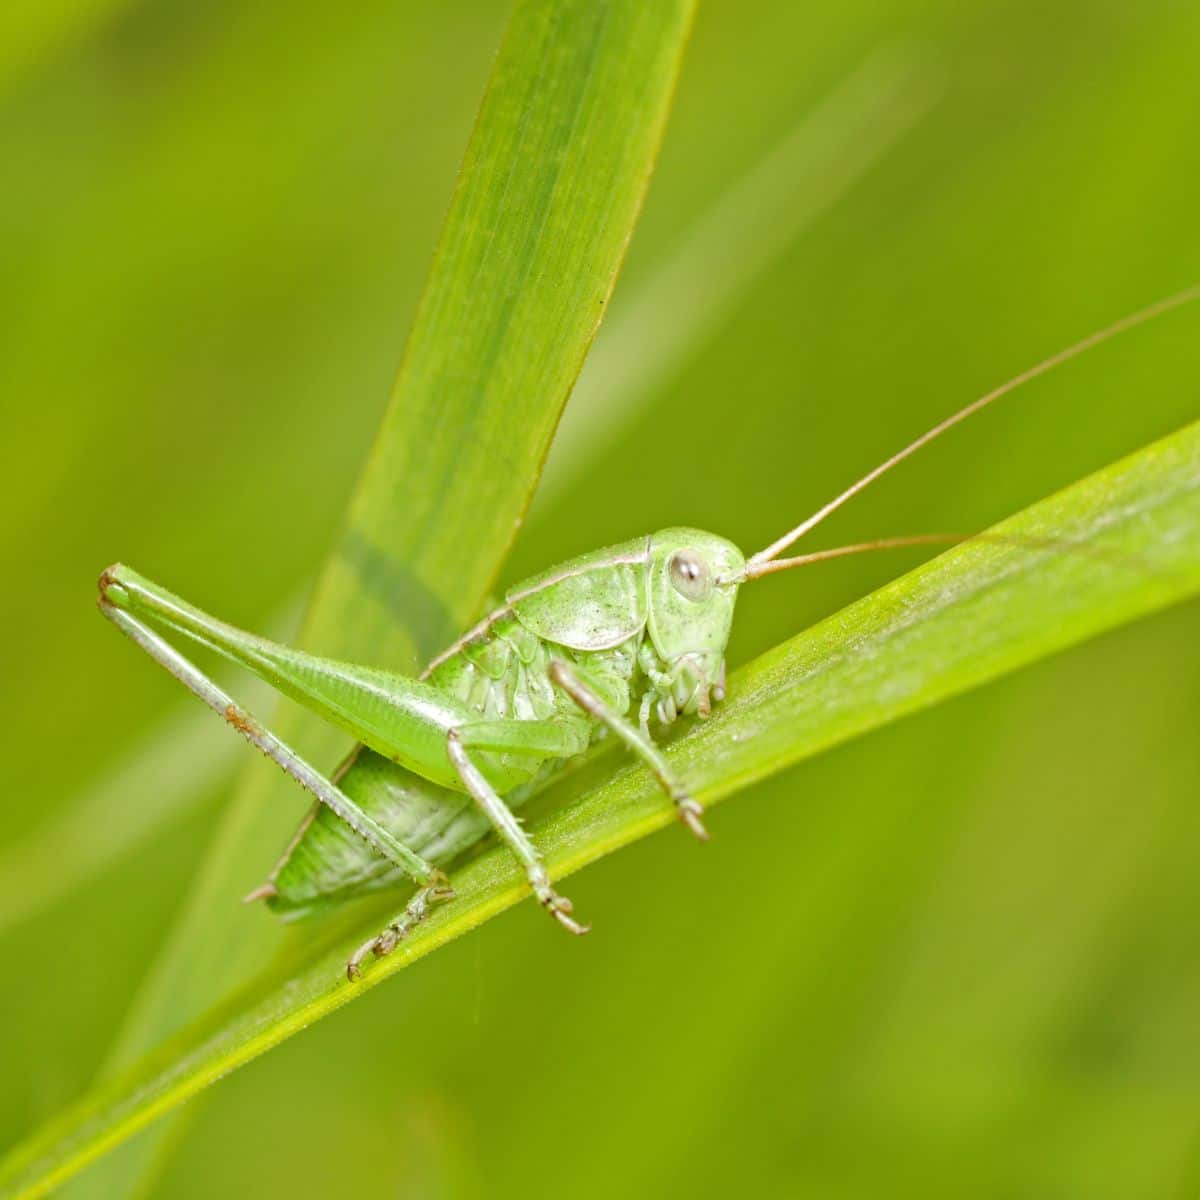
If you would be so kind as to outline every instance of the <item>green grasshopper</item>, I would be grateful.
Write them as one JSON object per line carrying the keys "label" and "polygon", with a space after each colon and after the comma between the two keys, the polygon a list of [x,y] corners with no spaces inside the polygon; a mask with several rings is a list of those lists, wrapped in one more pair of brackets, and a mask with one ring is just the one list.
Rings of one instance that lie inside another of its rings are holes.
{"label": "green grasshopper", "polygon": [[[724,537],[690,528],[671,528],[578,557],[513,587],[503,603],[434,660],[418,678],[322,658],[257,637],[217,620],[120,564],[100,576],[100,608],[109,619],[317,799],[266,883],[250,894],[284,916],[297,917],[382,888],[417,885],[403,912],[351,956],[346,973],[356,979],[368,955],[385,956],[439,903],[453,894],[442,868],[494,831],[523,864],[533,893],[553,917],[574,935],[588,932],[553,886],[535,846],[513,812],[602,736],[613,735],[653,772],[683,823],[700,839],[707,838],[700,808],[651,739],[650,724],[668,727],[681,716],[705,718],[725,696],[725,653],[740,585],[767,574],[841,555],[899,546],[962,540],[960,535],[932,534],[862,543],[789,559],[779,554],[876,479],[938,436],[1027,381],[1121,332],[1200,296],[1197,286],[1133,314],[1033,367],[942,421],[761,551],[748,557]],[[185,635],[251,671],[353,737],[358,745],[331,776],[324,776],[268,730],[150,627],[154,625]]]}

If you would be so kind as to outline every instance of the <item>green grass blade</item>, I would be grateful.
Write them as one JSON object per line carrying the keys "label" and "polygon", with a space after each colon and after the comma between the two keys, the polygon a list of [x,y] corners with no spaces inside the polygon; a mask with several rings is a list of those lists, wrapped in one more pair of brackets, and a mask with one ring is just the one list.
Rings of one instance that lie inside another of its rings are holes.
{"label": "green grass blade", "polygon": [[349,646],[373,657],[403,666],[420,667],[456,636],[473,616],[504,560],[534,488],[561,412],[602,316],[639,209],[664,126],[692,8],[688,0],[648,6],[629,0],[524,1],[514,14],[470,145],[426,293],[416,319],[395,394],[350,513],[345,534],[326,571],[317,599],[317,619]]}
{"label": "green grass blade", "polygon": [[[730,697],[710,721],[694,726],[670,747],[668,756],[709,806],[748,784],[861,733],[965,691],[1054,652],[1200,592],[1200,427],[1199,422],[1088,478],[997,526],[994,532],[1026,543],[967,542],[920,567],[742,668],[730,680]],[[359,985],[345,984],[341,973],[346,952],[367,928],[347,933],[309,961],[263,974],[255,987],[198,1023],[128,1074],[111,1082],[15,1153],[3,1167],[0,1182],[24,1194],[38,1194],[92,1147],[140,1126],[233,1069],[432,950],[517,902],[527,890],[509,855],[494,850],[455,875],[458,899],[438,912]],[[672,812],[646,770],[631,767],[610,775],[541,822],[536,833],[557,875],[572,871],[674,820]]]}
{"label": "green grass blade", "polygon": [[[412,669],[467,627],[499,570],[527,507],[563,406],[601,318],[637,216],[663,131],[692,12],[691,0],[645,5],[636,0],[522,0],[516,6],[495,63],[387,414],[349,511],[343,535],[323,570],[300,642],[325,654]],[[305,808],[292,785],[259,762],[248,760],[245,781],[220,828],[171,938],[140,996],[103,1074],[117,1073],[219,1001],[278,947],[282,934],[266,916],[248,921],[237,900],[263,876]],[[79,1182],[82,1194],[131,1195],[160,1152],[158,1131]],[[313,761],[334,764],[345,751],[344,738],[290,712],[273,725],[288,740],[298,740]],[[116,1142],[102,1135],[72,1158],[71,1171]]]}

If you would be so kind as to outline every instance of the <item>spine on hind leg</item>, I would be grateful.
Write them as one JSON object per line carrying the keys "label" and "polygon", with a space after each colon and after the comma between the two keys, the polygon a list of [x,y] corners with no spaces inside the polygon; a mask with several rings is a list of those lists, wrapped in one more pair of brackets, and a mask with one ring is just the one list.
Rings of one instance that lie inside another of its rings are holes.
{"label": "spine on hind leg", "polygon": [[[384,888],[403,885],[406,877],[377,853],[323,805],[315,805],[272,872],[269,884],[275,890],[266,897],[269,908],[286,918],[299,918],[333,903]],[[463,810],[471,807],[469,796],[437,785],[360,746],[338,773],[338,786],[373,819],[405,845],[423,855]]]}

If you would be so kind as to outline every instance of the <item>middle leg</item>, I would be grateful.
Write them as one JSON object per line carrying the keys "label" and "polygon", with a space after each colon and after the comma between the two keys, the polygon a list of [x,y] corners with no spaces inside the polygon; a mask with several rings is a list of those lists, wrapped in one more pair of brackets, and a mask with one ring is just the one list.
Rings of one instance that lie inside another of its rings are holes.
{"label": "middle leg", "polygon": [[[448,756],[465,788],[487,817],[495,830],[524,866],[531,886],[540,903],[567,930],[579,936],[591,928],[572,919],[573,906],[569,900],[555,891],[540,855],[518,820],[472,760],[463,741],[472,737],[472,725],[462,729],[451,729],[447,736]],[[532,753],[529,734],[536,736],[537,728],[550,722],[504,722],[511,726],[514,739],[521,745],[500,746],[501,722],[488,722],[485,738],[492,749],[509,749],[518,753]]]}

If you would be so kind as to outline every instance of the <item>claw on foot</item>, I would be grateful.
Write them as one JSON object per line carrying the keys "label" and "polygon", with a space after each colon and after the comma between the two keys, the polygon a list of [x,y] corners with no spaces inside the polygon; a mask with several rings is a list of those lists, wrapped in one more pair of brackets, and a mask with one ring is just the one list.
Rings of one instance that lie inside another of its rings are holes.
{"label": "claw on foot", "polygon": [[361,966],[366,957],[373,949],[377,939],[371,939],[356,950],[347,962],[346,974],[349,981],[353,982],[361,978],[362,974]]}
{"label": "claw on foot", "polygon": [[569,899],[548,889],[544,892],[539,893],[539,899],[544,908],[550,913],[559,924],[573,934],[579,936],[586,934],[590,931],[590,926],[578,922],[572,918],[573,906]]}
{"label": "claw on foot", "polygon": [[416,921],[406,924],[398,923],[388,927],[378,935],[362,944],[348,960],[346,970],[347,978],[352,982],[362,976],[362,965],[368,956],[383,957],[389,955],[404,938]]}
{"label": "claw on foot", "polygon": [[363,963],[369,955],[384,957],[391,953],[413,928],[424,920],[432,906],[454,898],[455,893],[447,878],[439,873],[432,881],[416,894],[402,915],[375,937],[363,943],[348,960],[346,970],[347,978],[352,982],[361,977]]}
{"label": "claw on foot", "polygon": [[710,841],[710,835],[702,821],[703,808],[699,803],[690,797],[685,796],[676,801],[677,814],[679,818],[700,841]]}

